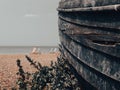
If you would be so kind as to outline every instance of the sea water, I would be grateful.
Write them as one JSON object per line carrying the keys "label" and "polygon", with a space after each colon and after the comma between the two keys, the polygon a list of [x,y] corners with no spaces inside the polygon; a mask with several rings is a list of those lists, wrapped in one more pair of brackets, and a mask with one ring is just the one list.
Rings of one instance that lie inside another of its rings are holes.
{"label": "sea water", "polygon": [[[0,54],[28,54],[32,52],[33,48],[35,48],[39,51],[37,52],[44,53],[50,52],[50,51],[55,49],[56,48],[58,47],[56,46],[0,46]],[[57,48],[57,50],[58,50],[58,49]]]}

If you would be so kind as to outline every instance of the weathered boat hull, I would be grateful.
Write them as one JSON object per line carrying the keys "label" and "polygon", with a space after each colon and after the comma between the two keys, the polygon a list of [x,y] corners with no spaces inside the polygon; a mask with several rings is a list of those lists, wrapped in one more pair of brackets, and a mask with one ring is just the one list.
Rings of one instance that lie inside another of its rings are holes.
{"label": "weathered boat hull", "polygon": [[109,5],[120,4],[120,1],[118,0],[61,0],[59,4],[59,8],[73,8],[84,7],[88,7],[101,6]]}
{"label": "weathered boat hull", "polygon": [[[82,5],[76,6],[77,2],[85,1],[87,0],[69,0],[63,1],[61,0],[61,2],[58,10],[59,12],[59,33],[61,44],[61,51],[63,54],[68,60],[70,64],[74,67],[78,74],[92,86],[99,90],[119,90],[120,88],[120,17],[119,19],[120,14],[119,12],[112,8],[96,9],[89,9],[89,6],[81,6]],[[106,3],[99,0],[95,0],[96,3],[101,2],[100,6],[108,5],[112,5],[120,3],[119,2],[118,0],[111,2],[110,0],[106,0]],[[80,3],[83,5],[85,2]],[[99,6],[97,3],[95,6]],[[85,8],[87,7],[87,9],[83,9]],[[79,6],[79,9],[75,9],[78,8]]]}

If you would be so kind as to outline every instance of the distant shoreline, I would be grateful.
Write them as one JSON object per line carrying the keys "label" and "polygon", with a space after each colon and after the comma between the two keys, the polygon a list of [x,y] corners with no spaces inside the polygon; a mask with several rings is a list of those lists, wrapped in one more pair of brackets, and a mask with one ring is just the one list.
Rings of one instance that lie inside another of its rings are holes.
{"label": "distant shoreline", "polygon": [[1,47],[44,47],[49,48],[47,47],[54,48],[55,47],[56,48],[59,46],[0,46]]}
{"label": "distant shoreline", "polygon": [[[55,52],[57,50],[58,51],[58,46],[0,46],[0,55],[3,54],[1,55],[6,54],[28,54],[32,52],[34,47],[35,48],[36,48],[38,52],[43,53]],[[56,47],[57,49],[55,49]]]}

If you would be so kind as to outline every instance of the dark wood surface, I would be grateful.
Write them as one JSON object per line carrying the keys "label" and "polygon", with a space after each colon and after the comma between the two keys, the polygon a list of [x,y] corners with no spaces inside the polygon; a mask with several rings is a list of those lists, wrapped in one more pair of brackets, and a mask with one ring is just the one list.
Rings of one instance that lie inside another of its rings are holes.
{"label": "dark wood surface", "polygon": [[58,15],[59,19],[59,24],[58,22],[59,28],[59,33],[61,45],[60,46],[60,50],[63,55],[69,62],[72,65],[79,75],[81,77],[90,85],[98,89],[99,90],[119,90],[120,88],[120,12],[118,11],[112,10],[104,11],[87,11],[83,12],[79,11],[71,11],[69,12],[64,10],[64,9],[69,10],[67,9],[82,8],[97,7],[101,7],[109,5],[113,5],[113,6],[120,3],[120,1],[118,0],[61,0],[60,4],[59,5],[59,9],[63,9],[64,11],[58,10],[59,11]]}

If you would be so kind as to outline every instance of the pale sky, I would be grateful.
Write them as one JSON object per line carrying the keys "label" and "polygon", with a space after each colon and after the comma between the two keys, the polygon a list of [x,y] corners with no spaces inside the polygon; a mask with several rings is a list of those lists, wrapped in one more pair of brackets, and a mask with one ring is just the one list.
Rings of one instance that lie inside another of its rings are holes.
{"label": "pale sky", "polygon": [[41,46],[54,46],[58,45],[59,41],[58,32],[58,20],[57,11],[56,9],[60,0],[0,0],[0,46],[12,45],[16,46],[14,45],[22,46],[20,45],[26,46],[30,45],[30,46],[34,45]]}

